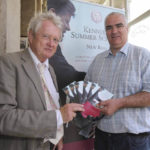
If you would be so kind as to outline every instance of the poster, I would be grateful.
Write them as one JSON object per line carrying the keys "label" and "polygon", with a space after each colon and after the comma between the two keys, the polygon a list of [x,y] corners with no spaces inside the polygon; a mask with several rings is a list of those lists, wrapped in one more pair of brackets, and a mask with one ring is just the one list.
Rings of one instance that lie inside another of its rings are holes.
{"label": "poster", "polygon": [[108,49],[109,45],[107,41],[107,40],[104,27],[104,21],[106,16],[111,12],[115,11],[123,13],[125,12],[123,10],[109,7],[105,7],[101,5],[86,2],[74,0],[72,0],[73,3],[76,9],[75,16],[71,19],[70,24],[71,30],[66,33],[64,38],[62,44],[63,53],[69,63],[74,66],[77,70],[86,72],[89,66],[96,55]]}

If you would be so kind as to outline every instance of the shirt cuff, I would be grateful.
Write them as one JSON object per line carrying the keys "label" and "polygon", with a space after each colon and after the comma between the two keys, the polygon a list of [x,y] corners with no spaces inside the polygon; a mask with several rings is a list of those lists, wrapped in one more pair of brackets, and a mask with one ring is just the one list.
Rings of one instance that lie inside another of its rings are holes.
{"label": "shirt cuff", "polygon": [[56,111],[57,123],[57,129],[58,129],[63,125],[63,121],[62,116],[60,110],[57,109]]}

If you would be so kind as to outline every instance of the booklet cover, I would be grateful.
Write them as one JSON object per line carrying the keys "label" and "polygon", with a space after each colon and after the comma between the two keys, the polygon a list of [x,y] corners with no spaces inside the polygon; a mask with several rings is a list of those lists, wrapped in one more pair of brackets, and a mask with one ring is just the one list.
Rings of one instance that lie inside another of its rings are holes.
{"label": "booklet cover", "polygon": [[95,127],[98,120],[99,120],[104,116],[100,111],[99,107],[98,106],[98,102],[99,104],[101,100],[102,101],[109,99],[113,97],[113,94],[108,91],[108,90],[101,86],[96,83],[95,83],[88,81],[77,81],[79,82],[74,81],[63,89],[67,97],[67,103],[79,103],[84,105],[84,107],[85,111],[80,113],[81,112],[77,112],[77,115],[75,119],[74,117],[74,122],[77,127],[81,129],[79,133],[79,134],[85,136],[83,137],[89,138],[93,129],[94,125]]}

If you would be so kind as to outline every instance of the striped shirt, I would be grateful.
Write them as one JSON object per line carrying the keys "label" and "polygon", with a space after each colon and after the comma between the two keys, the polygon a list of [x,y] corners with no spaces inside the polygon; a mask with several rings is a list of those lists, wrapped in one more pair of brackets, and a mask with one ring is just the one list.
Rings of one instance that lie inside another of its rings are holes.
{"label": "striped shirt", "polygon": [[[111,50],[106,51],[100,54],[98,54],[90,66],[85,79],[97,83],[105,88],[109,91],[114,94],[113,98],[120,98],[134,94],[141,91],[145,91],[150,92],[150,52],[143,48],[139,47],[126,43],[122,49],[114,55],[112,55]],[[146,132],[150,131],[150,107],[145,107],[141,108],[125,108],[121,109],[116,112],[111,116],[106,116],[100,120],[98,124],[98,128],[103,131],[111,133],[126,133],[126,132],[138,134],[139,133]]]}

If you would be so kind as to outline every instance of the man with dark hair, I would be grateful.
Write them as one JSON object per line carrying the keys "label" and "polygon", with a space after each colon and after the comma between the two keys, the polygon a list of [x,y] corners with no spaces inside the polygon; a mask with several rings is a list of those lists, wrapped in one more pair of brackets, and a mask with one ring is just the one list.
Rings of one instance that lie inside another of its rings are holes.
{"label": "man with dark hair", "polygon": [[[61,103],[64,104],[66,103],[66,97],[62,89],[70,83],[74,81],[79,81],[84,79],[85,75],[85,73],[83,72],[79,72],[72,66],[68,63],[62,53],[60,45],[59,44],[56,52],[54,56],[49,59],[49,62],[53,67],[56,74],[58,85],[60,95]],[[69,24],[71,17],[75,15],[75,8],[73,4],[70,0],[48,0],[47,3],[48,10],[51,11],[55,12],[61,19],[63,23],[63,31],[62,35],[64,38],[64,34],[65,32],[70,30],[70,26]]]}
{"label": "man with dark hair", "polygon": [[62,16],[65,14],[70,14],[70,16],[74,16],[75,14],[75,8],[73,4],[70,0],[48,0],[47,2],[47,6],[48,10],[52,9],[53,8],[54,9],[56,14]]}

